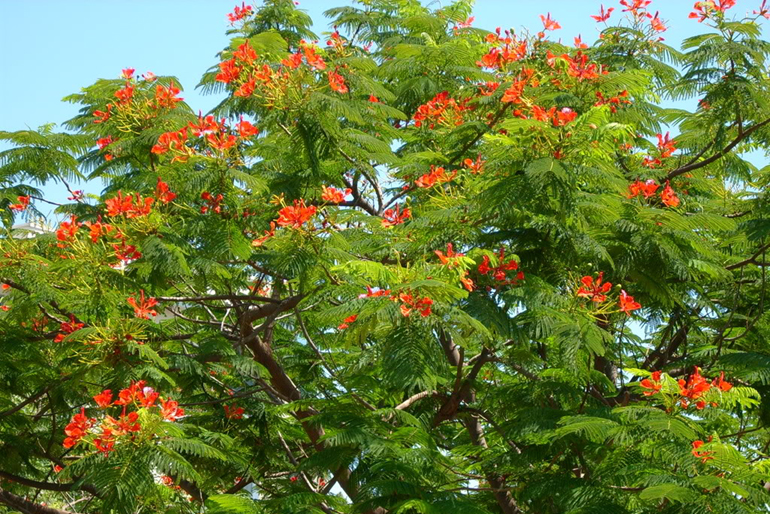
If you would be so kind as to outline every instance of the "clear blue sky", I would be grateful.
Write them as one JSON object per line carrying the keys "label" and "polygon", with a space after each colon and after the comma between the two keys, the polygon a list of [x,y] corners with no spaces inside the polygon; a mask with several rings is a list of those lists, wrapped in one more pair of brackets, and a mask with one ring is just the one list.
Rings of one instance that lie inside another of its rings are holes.
{"label": "clear blue sky", "polygon": [[[200,95],[193,89],[204,71],[218,62],[215,54],[226,46],[227,13],[237,4],[234,0],[0,0],[0,130],[34,129],[46,123],[65,121],[76,114],[76,106],[60,102],[61,98],[100,78],[117,78],[122,68],[133,67],[140,73],[147,71],[178,77],[186,90],[182,96],[193,109],[206,111],[218,103],[218,97]],[[595,40],[602,25],[593,21],[589,15],[598,13],[600,4],[617,8],[612,15],[615,20],[621,12],[616,0],[477,0],[474,26],[490,29],[497,27],[538,30],[542,25],[538,15],[548,13],[564,27],[550,36],[571,44],[573,37],[579,34],[589,43]],[[695,0],[655,0],[650,8],[668,22],[669,30],[663,34],[669,44],[678,47],[681,40],[702,30],[703,26],[687,18]],[[313,18],[316,34],[328,31],[328,21],[321,15],[327,8],[353,3],[348,0],[300,0],[300,8],[307,10]],[[762,0],[739,0],[730,13],[741,14],[757,8]],[[62,201],[67,195],[58,194],[57,188],[48,187],[45,194],[52,200]],[[87,191],[98,192],[100,184],[88,184]]]}

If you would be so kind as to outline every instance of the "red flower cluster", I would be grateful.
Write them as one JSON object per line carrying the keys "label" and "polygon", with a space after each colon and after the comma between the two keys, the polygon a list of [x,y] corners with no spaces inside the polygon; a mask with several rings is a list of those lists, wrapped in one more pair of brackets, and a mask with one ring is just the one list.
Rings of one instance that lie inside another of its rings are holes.
{"label": "red flower cluster", "polygon": [[343,330],[349,328],[350,324],[356,321],[358,316],[358,315],[354,314],[354,315],[349,316],[343,320],[343,323],[338,326],[338,330]]}
{"label": "red flower cluster", "polygon": [[293,206],[285,206],[278,212],[279,216],[277,220],[277,225],[284,227],[289,227],[297,229],[301,228],[303,224],[307,222],[315,215],[317,210],[316,206],[306,206],[304,199],[300,200],[295,200]]}
{"label": "red flower cluster", "polygon": [[54,342],[57,343],[62,342],[66,336],[77,331],[81,329],[85,326],[84,323],[80,323],[76,322],[74,315],[70,315],[70,321],[60,323],[60,333],[54,338]]}
{"label": "red flower cluster", "polygon": [[483,172],[484,166],[486,163],[486,161],[482,160],[481,155],[479,153],[475,161],[467,157],[463,162],[465,168],[469,170],[473,174],[478,174]]}
{"label": "red flower cluster", "polygon": [[127,303],[134,308],[135,316],[141,319],[149,319],[149,316],[157,316],[157,312],[151,307],[158,305],[158,301],[153,297],[145,298],[144,290],[142,288],[139,295],[139,300],[138,303],[134,296],[132,296],[127,299]]}
{"label": "red flower cluster", "polygon": [[56,234],[58,242],[57,247],[64,248],[66,244],[74,240],[77,232],[82,224],[77,221],[77,217],[71,214],[70,221],[65,221],[60,224]]}
{"label": "red flower cluster", "polygon": [[414,311],[418,311],[422,317],[428,317],[431,313],[431,307],[434,301],[426,296],[420,299],[409,292],[403,292],[393,295],[390,290],[379,289],[375,291],[369,286],[367,286],[367,293],[359,295],[359,298],[383,297],[395,302],[401,302],[400,309],[403,316],[408,317]]}
{"label": "red flower cluster", "polygon": [[244,409],[241,407],[231,407],[225,404],[223,407],[225,413],[225,417],[229,419],[243,419]]}
{"label": "red flower cluster", "polygon": [[135,218],[147,215],[151,212],[151,206],[154,201],[152,197],[142,198],[137,192],[133,195],[123,196],[122,191],[118,191],[117,196],[105,201],[108,216],[112,216],[125,215],[126,218]]}
{"label": "red flower cluster", "polygon": [[603,282],[603,272],[600,271],[596,279],[590,276],[585,276],[581,278],[582,286],[578,288],[576,295],[579,297],[588,298],[593,302],[600,303],[606,301],[606,293],[610,291],[612,286],[610,282]]}
{"label": "red flower cluster", "polygon": [[697,440],[692,443],[692,455],[701,460],[702,464],[714,458],[711,451],[700,451],[699,448],[705,444],[702,440]]}
{"label": "red flower cluster", "polygon": [[597,101],[593,106],[609,105],[611,113],[616,113],[618,106],[631,103],[627,98],[628,94],[627,90],[624,90],[616,96],[610,97],[609,99],[605,98],[603,94],[598,91],[596,93]]}
{"label": "red flower cluster", "polygon": [[[719,13],[723,14],[728,9],[736,5],[736,0],[706,0],[704,1],[697,1],[694,5],[694,11],[689,14],[688,18],[698,18],[698,23],[702,22],[713,14]],[[755,10],[755,14],[762,14],[756,12]],[[763,1],[762,8],[764,5]]]}
{"label": "red flower cluster", "polygon": [[263,236],[252,241],[252,245],[256,247],[261,246],[265,242],[271,237],[275,235],[276,226],[275,222],[270,222],[270,230],[265,230]]}
{"label": "red flower cluster", "polygon": [[240,20],[244,18],[252,13],[252,7],[245,5],[244,1],[241,6],[235,6],[233,13],[228,13],[227,17],[231,24],[231,25]]}
{"label": "red flower cluster", "polygon": [[207,213],[210,210],[218,214],[221,213],[221,203],[223,200],[223,194],[212,195],[209,191],[205,191],[201,194],[201,198],[207,204],[200,207],[200,212],[203,214]]}
{"label": "red flower cluster", "polygon": [[600,9],[600,15],[591,15],[590,17],[594,19],[597,22],[605,22],[610,16],[614,9],[612,6],[605,11],[603,4],[601,4]]}
{"label": "red flower cluster", "polygon": [[18,203],[9,205],[9,207],[12,211],[17,212],[21,212],[27,209],[30,201],[30,195],[26,196],[18,196],[17,199]]}
{"label": "red flower cluster", "polygon": [[514,278],[508,279],[506,272],[518,270],[518,262],[512,259],[505,263],[505,252],[503,248],[500,248],[497,254],[499,265],[495,267],[490,266],[490,259],[486,254],[482,258],[482,262],[477,269],[480,274],[485,275],[489,274],[497,283],[496,286],[514,285],[519,281],[524,280],[524,273],[519,271]]}
{"label": "red flower cluster", "polygon": [[177,103],[184,99],[177,97],[181,90],[174,85],[173,81],[166,87],[160,84],[156,85],[155,98],[156,108],[175,108]]}
{"label": "red flower cluster", "polygon": [[328,81],[331,89],[341,94],[347,93],[349,90],[345,82],[344,77],[339,74],[335,71],[329,71],[327,74]]}
{"label": "red flower cluster", "polygon": [[[593,302],[598,303],[604,303],[607,299],[607,294],[611,289],[613,285],[609,282],[603,282],[603,272],[599,272],[598,277],[585,276],[581,278],[582,285],[576,290],[576,296],[589,299]],[[620,312],[623,312],[630,316],[631,311],[636,310],[641,308],[641,304],[635,301],[633,297],[627,294],[625,290],[621,290],[618,304]]]}
{"label": "red flower cluster", "polygon": [[[505,37],[501,37],[501,30],[498,26],[496,30],[496,35],[492,34],[488,35],[486,41],[495,45],[481,59],[481,61],[477,61],[476,65],[483,68],[498,69],[503,68],[506,64],[518,61],[527,56],[527,40],[519,41],[506,30]],[[502,46],[496,46],[502,44]]]}
{"label": "red flower cluster", "polygon": [[675,146],[675,141],[671,140],[668,131],[664,136],[660,134],[656,135],[658,142],[657,146],[660,151],[660,158],[666,158],[671,156],[677,149]]}
{"label": "red flower cluster", "polygon": [[423,175],[415,181],[415,186],[422,188],[427,188],[453,180],[457,173],[456,169],[448,175],[443,167],[437,167],[431,164],[429,173]]}
{"label": "red flower cluster", "polygon": [[66,448],[70,448],[76,445],[88,432],[88,431],[95,422],[95,419],[89,419],[85,414],[85,409],[81,407],[80,413],[74,415],[71,419],[70,423],[65,427],[64,432],[67,437],[66,437],[62,445]]}
{"label": "red flower cluster", "polygon": [[[629,198],[633,198],[639,195],[640,193],[647,199],[654,196],[657,190],[660,186],[652,178],[644,182],[637,180],[633,183],[629,185],[629,192],[627,196]],[[660,194],[661,200],[663,204],[669,207],[677,207],[681,202],[667,180],[664,190]]]}
{"label": "red flower cluster", "polygon": [[385,210],[382,215],[383,218],[381,222],[382,227],[386,228],[395,226],[404,223],[407,219],[411,218],[411,211],[408,207],[400,211],[400,205],[397,204],[395,208]]}
{"label": "red flower cluster", "polygon": [[643,392],[644,396],[651,396],[655,394],[660,391],[662,387],[661,376],[662,371],[656,371],[652,373],[651,379],[647,378],[643,379],[640,383],[641,387],[648,390]]}
{"label": "red flower cluster", "polygon": [[455,253],[453,249],[453,243],[447,243],[447,249],[446,254],[440,250],[436,250],[435,253],[438,257],[440,261],[443,265],[446,265],[450,268],[454,267],[458,265],[458,258],[465,256],[463,253]]}
{"label": "red flower cluster", "polygon": [[323,190],[321,197],[324,201],[337,204],[344,202],[344,198],[352,192],[351,188],[347,188],[343,191],[337,189],[333,187],[322,186]]}
{"label": "red flower cluster", "polygon": [[[100,426],[101,432],[93,434],[93,443],[98,451],[107,454],[113,450],[118,437],[129,436],[133,439],[142,428],[138,421],[139,415],[135,410],[127,414],[127,407],[133,404],[137,408],[149,409],[156,407],[160,409],[160,414],[166,421],[175,421],[184,415],[184,410],[178,407],[178,402],[170,399],[163,400],[156,391],[146,385],[145,381],[139,381],[131,384],[131,386],[120,391],[117,400],[113,401],[112,391],[108,389],[94,396],[94,400],[100,409],[106,409],[112,406],[122,406],[122,412],[117,419],[109,415],[105,416],[104,420]],[[94,426],[96,422],[95,418],[87,419],[82,407],[81,412],[75,415],[65,429],[66,438],[63,445],[67,448],[73,447],[89,434],[90,428]],[[155,401],[160,401],[159,406]]]}
{"label": "red flower cluster", "polygon": [[[718,389],[723,392],[728,392],[733,385],[724,380],[724,372],[720,372],[720,376],[709,383],[700,373],[700,368],[696,367],[695,370],[686,381],[683,379],[678,380],[681,398],[680,405],[684,408],[688,408],[692,401],[699,411],[706,407],[706,402],[701,397],[713,387]],[[712,406],[716,406],[716,403],[712,402]]]}
{"label": "red flower cluster", "polygon": [[449,93],[444,91],[435,96],[432,100],[418,107],[417,111],[413,117],[416,127],[420,127],[426,122],[431,130],[436,124],[447,126],[460,126],[464,121],[462,112],[467,109],[464,104],[465,102],[459,103],[453,99],[449,98]]}

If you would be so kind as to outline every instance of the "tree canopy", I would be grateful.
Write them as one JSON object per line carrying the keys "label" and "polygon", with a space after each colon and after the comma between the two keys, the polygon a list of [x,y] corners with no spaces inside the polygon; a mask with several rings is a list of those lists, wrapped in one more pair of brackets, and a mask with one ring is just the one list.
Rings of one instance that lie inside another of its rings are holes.
{"label": "tree canopy", "polygon": [[[210,114],[195,114],[175,78],[127,68],[66,98],[81,109],[63,128],[0,132],[0,207],[0,513],[266,513],[431,514],[766,513],[770,498],[770,315],[765,307],[770,226],[769,171],[745,158],[770,146],[770,43],[761,39],[760,21],[770,17],[765,1],[745,17],[733,15],[734,0],[697,1],[690,16],[703,30],[675,49],[660,38],[667,26],[647,0],[626,0],[591,15],[603,30],[598,41],[554,42],[559,22],[546,13],[533,32],[473,27],[472,0],[424,4],[416,0],[366,0],[327,11],[331,29],[319,40],[307,15],[290,0],[266,0],[257,6],[241,4],[230,14],[232,42],[203,75],[198,88],[225,98]],[[69,189],[69,203],[58,206],[59,224],[39,219],[45,184]],[[81,180],[104,181],[102,195],[85,194],[71,186]],[[690,99],[693,110],[671,107],[671,101]],[[33,234],[17,227],[25,219],[39,229]]]}

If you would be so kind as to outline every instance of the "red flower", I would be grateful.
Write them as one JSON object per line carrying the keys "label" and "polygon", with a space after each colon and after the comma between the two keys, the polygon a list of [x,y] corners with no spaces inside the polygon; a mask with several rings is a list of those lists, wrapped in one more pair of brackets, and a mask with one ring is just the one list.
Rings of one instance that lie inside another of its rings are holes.
{"label": "red flower", "polygon": [[651,396],[659,392],[662,387],[662,383],[660,382],[661,376],[661,371],[656,371],[652,373],[651,379],[647,378],[643,379],[640,383],[641,387],[649,390],[642,393],[646,396]]}
{"label": "red flower", "polygon": [[556,30],[561,28],[560,24],[554,20],[552,20],[549,13],[547,13],[547,17],[541,14],[540,18],[544,26],[544,30],[548,30],[551,31]]}
{"label": "red flower", "polygon": [[135,246],[131,245],[126,245],[125,241],[121,241],[120,245],[116,244],[112,245],[114,249],[116,258],[120,261],[126,262],[138,259],[142,257],[142,254],[137,250]]}
{"label": "red flower", "polygon": [[343,320],[343,323],[338,326],[338,330],[343,330],[347,328],[349,328],[349,324],[355,322],[358,316],[354,314],[348,317]]}
{"label": "red flower", "polygon": [[177,131],[173,131],[162,134],[159,138],[157,143],[151,148],[151,153],[162,154],[174,150],[185,152],[187,151],[185,144],[187,137],[187,126]]}
{"label": "red flower", "polygon": [[629,295],[623,290],[621,290],[619,301],[619,306],[620,310],[630,316],[631,311],[641,308],[641,305],[637,302],[635,302],[633,297]]}
{"label": "red flower", "polygon": [[245,139],[258,134],[259,133],[259,129],[249,122],[241,118],[241,120],[236,126],[240,137]]}
{"label": "red flower", "polygon": [[127,83],[124,87],[116,91],[114,95],[118,100],[118,103],[124,105],[130,103],[132,99],[134,91],[134,86]]}
{"label": "red flower", "polygon": [[58,473],[62,471],[63,469],[63,467],[57,464],[58,465],[55,465],[53,469],[55,473]]}
{"label": "red flower", "polygon": [[511,86],[505,91],[501,100],[504,103],[513,103],[517,104],[521,103],[521,96],[526,85],[527,81],[525,80],[514,80]]}
{"label": "red flower", "polygon": [[[317,54],[314,46],[308,45],[302,41],[300,46],[307,64],[316,70],[320,71],[326,69],[326,64],[322,58]],[[345,88],[345,91],[339,91],[342,93],[347,92],[347,88]],[[331,87],[334,89],[334,86]],[[331,76],[330,81],[331,83]]]}
{"label": "red flower", "polygon": [[712,386],[720,389],[720,391],[725,392],[729,391],[733,386],[729,383],[724,380],[724,371],[720,372],[720,376],[712,381]]}
{"label": "red flower", "polygon": [[157,77],[156,76],[153,72],[149,71],[143,74],[142,73],[142,77],[145,81],[150,82],[154,81]]}
{"label": "red flower", "polygon": [[215,80],[221,82],[225,83],[229,83],[235,80],[240,76],[241,68],[236,64],[236,60],[234,58],[229,60],[221,62],[219,65],[220,70],[215,77]]}
{"label": "red flower", "polygon": [[[700,375],[700,368],[696,367],[694,371],[686,382],[683,379],[677,380],[680,388],[681,402],[682,407],[687,408],[689,404],[689,400],[697,400],[710,389],[711,385],[704,377]],[[700,410],[704,408],[706,404],[703,400],[696,402],[696,407]]]}
{"label": "red flower", "polygon": [[474,162],[471,158],[466,158],[463,162],[464,166],[473,174],[477,174],[482,172],[486,161],[482,160],[481,155],[482,154],[478,154],[477,158]]}
{"label": "red flower", "polygon": [[343,77],[334,71],[329,71],[327,74],[328,79],[331,89],[341,94],[347,93],[349,90],[347,86]]}
{"label": "red flower", "polygon": [[252,241],[252,245],[256,247],[260,246],[266,242],[269,238],[274,236],[275,234],[276,225],[275,222],[270,222],[270,230],[263,231],[265,235]]}
{"label": "red flower", "polygon": [[219,133],[211,133],[206,136],[208,142],[211,147],[217,150],[224,151],[232,147],[236,144],[237,140],[235,136],[231,134]]}
{"label": "red flower", "polygon": [[388,209],[383,212],[382,216],[383,218],[381,223],[384,228],[392,227],[404,223],[407,219],[411,218],[411,210],[408,208],[404,208],[402,212],[400,209],[400,205],[397,204],[395,209]]}
{"label": "red flower", "polygon": [[242,44],[238,48],[233,54],[233,57],[238,61],[243,62],[247,64],[253,63],[258,57],[258,56],[253,48],[247,40]]}
{"label": "red flower", "polygon": [[166,204],[171,202],[177,197],[176,193],[170,191],[168,184],[162,181],[163,180],[158,176],[156,188],[155,195],[159,202]]}
{"label": "red flower", "polygon": [[377,97],[372,94],[372,95],[369,96],[369,102],[374,103],[380,103],[380,101]]}
{"label": "red flower", "polygon": [[645,10],[646,6],[650,4],[652,0],[630,0],[631,2],[630,4],[628,0],[620,0],[620,4],[626,7],[628,7],[621,12],[631,12],[634,16],[638,15],[638,10]]}
{"label": "red flower", "polygon": [[119,393],[119,398],[113,403],[116,405],[127,405],[134,402],[137,398],[137,396],[141,390],[145,387],[146,383],[143,379],[139,381],[134,382],[127,388],[122,389]]}
{"label": "red flower", "polygon": [[62,242],[66,242],[70,241],[74,239],[77,232],[82,224],[77,222],[77,216],[71,215],[70,221],[66,221],[61,223],[59,228],[56,233],[57,239]]}
{"label": "red flower", "polygon": [[654,195],[656,191],[660,186],[656,184],[654,180],[650,179],[648,181],[642,182],[638,180],[630,185],[629,186],[629,191],[628,198],[636,197],[639,193],[643,194],[644,198],[648,198]]}
{"label": "red flower", "polygon": [[428,188],[438,184],[444,183],[453,180],[457,173],[456,169],[451,174],[447,175],[444,168],[431,165],[429,173],[423,175],[415,181],[415,185],[421,188]]}
{"label": "red flower", "polygon": [[588,48],[588,45],[583,42],[581,37],[579,34],[578,36],[574,38],[574,46],[579,49],[584,49]]}
{"label": "red flower", "polygon": [[122,77],[126,79],[127,80],[131,80],[134,76],[135,69],[133,68],[127,68],[122,70]]}
{"label": "red flower", "polygon": [[29,195],[25,196],[18,196],[17,198],[18,204],[11,204],[9,207],[12,211],[17,212],[21,212],[27,209],[30,201],[30,196]]}
{"label": "red flower", "polygon": [[155,99],[158,107],[174,108],[177,103],[184,99],[176,96],[176,95],[182,91],[174,85],[173,80],[167,88],[159,84],[156,87]]}
{"label": "red flower", "polygon": [[333,187],[322,186],[323,190],[321,198],[325,201],[338,204],[344,202],[344,197],[350,194],[352,190],[347,188],[343,191],[337,189]]}
{"label": "red flower", "polygon": [[227,15],[227,18],[230,22],[232,26],[235,22],[244,18],[252,13],[252,6],[246,6],[244,1],[240,7],[236,6],[235,5],[234,12]]}
{"label": "red flower", "polygon": [[223,195],[219,194],[214,198],[209,191],[205,191],[201,194],[201,198],[209,204],[201,207],[200,212],[204,214],[210,210],[212,210],[216,213],[221,213],[221,203],[223,199]]}
{"label": "red flower", "polygon": [[713,452],[709,451],[699,451],[698,449],[705,443],[701,440],[697,440],[692,443],[692,455],[700,459],[702,463],[704,463],[711,459],[715,458],[712,456]]}
{"label": "red flower", "polygon": [[66,448],[70,448],[74,446],[86,435],[93,422],[86,417],[84,408],[82,406],[80,412],[72,417],[70,423],[65,427],[64,432],[68,437],[65,438],[63,445]]}
{"label": "red flower", "polygon": [[662,20],[658,17],[659,13],[656,12],[654,17],[650,17],[650,23],[653,30],[657,32],[663,32],[667,30],[667,28]]}
{"label": "red flower", "polygon": [[143,216],[149,214],[151,210],[151,205],[155,200],[152,198],[143,198],[137,193],[133,196],[129,195],[125,197],[122,196],[122,192],[118,191],[117,196],[111,199],[105,201],[108,216],[115,216],[125,214],[126,218],[134,218]]}
{"label": "red flower", "polygon": [[140,290],[139,302],[132,296],[128,298],[127,302],[134,308],[135,316],[142,319],[149,319],[149,316],[157,316],[157,312],[151,308],[159,304],[154,297],[145,298],[144,290]]}
{"label": "red flower", "polygon": [[668,131],[665,136],[658,134],[656,135],[658,140],[658,148],[661,152],[660,158],[666,158],[671,156],[677,149],[674,145],[675,145],[675,141],[671,140]]}
{"label": "red flower", "polygon": [[192,134],[196,137],[200,137],[203,135],[211,132],[215,132],[220,130],[220,125],[213,116],[209,115],[205,117],[199,116],[198,123],[189,122],[188,126],[192,130]]}
{"label": "red flower", "polygon": [[315,214],[317,209],[316,206],[306,206],[304,199],[299,201],[295,200],[293,206],[286,206],[279,211],[279,217],[277,221],[278,226],[289,227],[299,229],[302,225],[310,220]]}
{"label": "red flower", "polygon": [[767,8],[766,5],[767,0],[763,0],[762,4],[760,6],[760,11],[754,10],[753,13],[764,17],[767,19],[770,19],[770,9]]}
{"label": "red flower", "polygon": [[566,73],[570,76],[578,79],[578,81],[589,80],[598,78],[598,66],[594,63],[588,63],[588,56],[579,51],[573,59],[567,54],[562,54],[561,58],[567,61],[569,66]]}
{"label": "red flower", "polygon": [[468,271],[464,270],[461,276],[460,281],[464,288],[470,292],[474,291],[475,289],[475,285],[472,279],[468,277],[467,278]]}
{"label": "red flower", "polygon": [[447,251],[446,256],[441,250],[436,250],[435,253],[439,258],[442,264],[447,265],[447,264],[451,267],[457,265],[456,259],[465,255],[462,253],[456,253],[454,252],[452,243],[447,243]]}
{"label": "red flower", "polygon": [[585,276],[581,278],[582,286],[577,290],[576,295],[579,297],[589,298],[594,302],[600,303],[606,301],[606,293],[610,291],[612,284],[608,282],[603,283],[603,272],[600,271],[596,279],[590,276]]}
{"label": "red flower", "polygon": [[680,204],[680,200],[674,191],[670,186],[668,180],[664,189],[661,193],[661,199],[664,204],[669,207],[676,207]]}
{"label": "red flower", "polygon": [[605,11],[603,4],[600,7],[600,14],[598,15],[591,15],[591,19],[592,18],[598,22],[604,22],[610,17],[611,13],[614,9],[612,6]]}
{"label": "red flower", "polygon": [[164,419],[168,421],[175,421],[184,415],[184,409],[179,407],[179,403],[169,398],[165,400],[161,400],[161,414]]}
{"label": "red flower", "polygon": [[552,121],[555,126],[563,126],[572,121],[576,119],[577,113],[568,107],[564,107],[559,111],[557,111]]}
{"label": "red flower", "polygon": [[229,419],[243,419],[244,409],[241,407],[230,407],[224,404],[223,408],[225,412],[225,417]]}
{"label": "red flower", "polygon": [[424,122],[428,122],[431,129],[437,124],[441,125],[458,126],[463,123],[462,112],[467,108],[448,97],[449,93],[445,91],[438,94],[430,101],[418,107],[417,111],[414,115],[415,127],[421,127]]}
{"label": "red flower", "polygon": [[97,395],[93,396],[93,400],[94,399],[98,407],[102,408],[106,408],[112,405],[112,391],[108,389],[103,391]]}
{"label": "red flower", "polygon": [[106,224],[101,223],[101,215],[96,222],[86,222],[84,225],[88,227],[90,231],[90,238],[93,243],[97,243],[100,236],[102,235],[106,235],[115,230],[112,225]]}
{"label": "red flower", "polygon": [[105,122],[110,118],[111,110],[113,106],[111,103],[106,105],[107,109],[106,111],[96,110],[93,112],[95,118],[94,123],[101,123]]}
{"label": "red flower", "polygon": [[412,294],[406,293],[400,293],[395,299],[401,302],[400,310],[403,316],[408,317],[414,309],[419,312],[422,317],[426,317],[430,315],[433,302],[430,298],[424,297],[419,300],[415,300]]}
{"label": "red flower", "polygon": [[303,54],[298,52],[290,55],[289,57],[282,60],[281,64],[292,69],[297,69],[301,65]]}
{"label": "red flower", "polygon": [[74,315],[70,315],[70,322],[62,322],[60,325],[60,333],[54,338],[54,342],[57,343],[62,342],[66,336],[77,331],[81,329],[85,326],[84,323],[79,323],[75,321]]}

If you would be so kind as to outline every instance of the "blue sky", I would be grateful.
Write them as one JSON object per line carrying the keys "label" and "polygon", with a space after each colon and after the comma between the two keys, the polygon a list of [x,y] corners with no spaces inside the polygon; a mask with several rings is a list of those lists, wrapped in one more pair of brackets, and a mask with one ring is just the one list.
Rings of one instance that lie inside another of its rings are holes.
{"label": "blue sky", "polygon": [[[233,0],[47,0],[25,1],[0,0],[0,102],[0,130],[34,129],[46,123],[66,121],[77,113],[77,106],[61,102],[61,98],[100,78],[117,78],[122,68],[133,67],[140,73],[147,71],[178,77],[185,90],[183,97],[194,110],[206,111],[218,103],[218,97],[200,95],[193,89],[203,72],[217,62],[216,53],[226,46],[227,15],[237,3]],[[598,13],[600,4],[616,7],[612,20],[621,13],[617,0],[477,0],[474,26],[492,30],[496,27],[538,30],[542,26],[538,15],[548,13],[564,27],[551,36],[569,43],[579,33],[587,43],[594,41],[601,27],[589,15]],[[678,47],[682,39],[696,34],[706,28],[687,17],[695,0],[655,0],[650,8],[668,22],[669,30],[663,34],[669,44]],[[353,3],[348,0],[300,0],[300,6],[314,18],[316,34],[329,31],[328,22],[321,14],[328,8]],[[761,0],[738,0],[731,14],[742,14],[757,8]],[[67,196],[54,187],[48,187],[45,194],[50,200],[61,201]],[[91,184],[85,189],[97,193],[100,184]]]}

